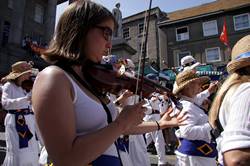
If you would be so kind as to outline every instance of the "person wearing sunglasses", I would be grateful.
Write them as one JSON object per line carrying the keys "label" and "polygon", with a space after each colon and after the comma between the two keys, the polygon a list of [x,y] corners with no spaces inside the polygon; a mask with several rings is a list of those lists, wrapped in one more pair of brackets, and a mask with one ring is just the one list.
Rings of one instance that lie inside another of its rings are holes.
{"label": "person wearing sunglasses", "polygon": [[166,127],[180,125],[184,119],[183,115],[170,119],[167,117],[158,123],[151,123],[146,126],[140,126],[146,109],[142,107],[143,101],[134,105],[124,107],[120,114],[116,113],[116,109],[110,109],[112,102],[108,102],[105,95],[101,97],[96,91],[98,85],[94,86],[88,82],[88,78],[86,74],[92,75],[87,72],[86,68],[93,63],[101,63],[103,56],[107,56],[110,52],[112,45],[111,40],[113,31],[117,24],[111,12],[104,7],[90,0],[79,0],[70,4],[60,18],[53,38],[47,50],[43,53],[42,57],[51,64],[39,73],[34,83],[32,94],[32,102],[35,115],[36,121],[49,157],[52,161],[54,165],[80,166],[89,164],[95,166],[118,166],[122,165],[117,143],[117,138],[124,133],[134,132],[135,134],[155,130]]}

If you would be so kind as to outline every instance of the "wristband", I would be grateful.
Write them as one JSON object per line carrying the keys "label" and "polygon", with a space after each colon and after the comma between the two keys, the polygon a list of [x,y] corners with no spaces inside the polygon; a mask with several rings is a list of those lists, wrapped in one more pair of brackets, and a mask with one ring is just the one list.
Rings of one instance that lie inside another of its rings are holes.
{"label": "wristband", "polygon": [[159,131],[160,130],[160,126],[158,122],[159,121],[155,121],[157,125],[157,130]]}

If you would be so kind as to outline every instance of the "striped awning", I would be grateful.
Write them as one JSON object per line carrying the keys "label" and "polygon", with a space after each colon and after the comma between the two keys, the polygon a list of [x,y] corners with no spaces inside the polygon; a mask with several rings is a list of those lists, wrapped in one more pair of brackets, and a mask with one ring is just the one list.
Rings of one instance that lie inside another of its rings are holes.
{"label": "striped awning", "polygon": [[200,76],[219,76],[223,74],[223,72],[219,71],[197,71],[196,73]]}

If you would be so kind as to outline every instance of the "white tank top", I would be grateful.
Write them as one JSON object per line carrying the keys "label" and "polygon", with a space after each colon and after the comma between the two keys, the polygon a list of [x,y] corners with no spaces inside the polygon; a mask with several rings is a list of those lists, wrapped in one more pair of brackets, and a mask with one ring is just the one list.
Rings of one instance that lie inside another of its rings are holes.
{"label": "white tank top", "polygon": [[[64,72],[70,81],[73,87],[74,95],[73,103],[74,107],[76,123],[76,131],[77,135],[84,135],[98,130],[108,125],[107,119],[107,115],[101,103],[99,103],[94,100],[87,95],[78,85],[66,72]],[[116,148],[114,144],[112,144],[103,154],[115,156],[118,156]],[[110,109],[111,105],[107,105],[110,111],[113,120],[115,118],[117,114],[117,113],[116,109]]]}

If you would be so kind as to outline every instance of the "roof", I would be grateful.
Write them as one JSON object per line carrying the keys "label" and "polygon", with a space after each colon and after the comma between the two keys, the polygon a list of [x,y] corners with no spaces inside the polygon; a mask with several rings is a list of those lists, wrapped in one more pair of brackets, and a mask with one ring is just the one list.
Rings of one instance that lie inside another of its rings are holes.
{"label": "roof", "polygon": [[[140,12],[130,16],[126,17],[121,20],[123,20],[123,24],[130,23],[132,21],[134,21],[140,19],[144,19],[145,15],[145,12],[147,12],[147,10]],[[150,12],[150,16],[157,15],[159,14],[159,18],[160,20],[163,16],[165,20],[165,18],[167,14],[165,12],[161,11],[159,7],[156,7],[152,8]]]}
{"label": "roof", "polygon": [[250,1],[248,0],[217,0],[217,1],[209,3],[208,3],[194,7],[188,8],[183,10],[179,10],[174,12],[168,13],[166,22],[173,22],[179,20],[195,17],[212,13],[216,13],[220,11],[226,11],[242,7],[246,6],[250,6]]}

